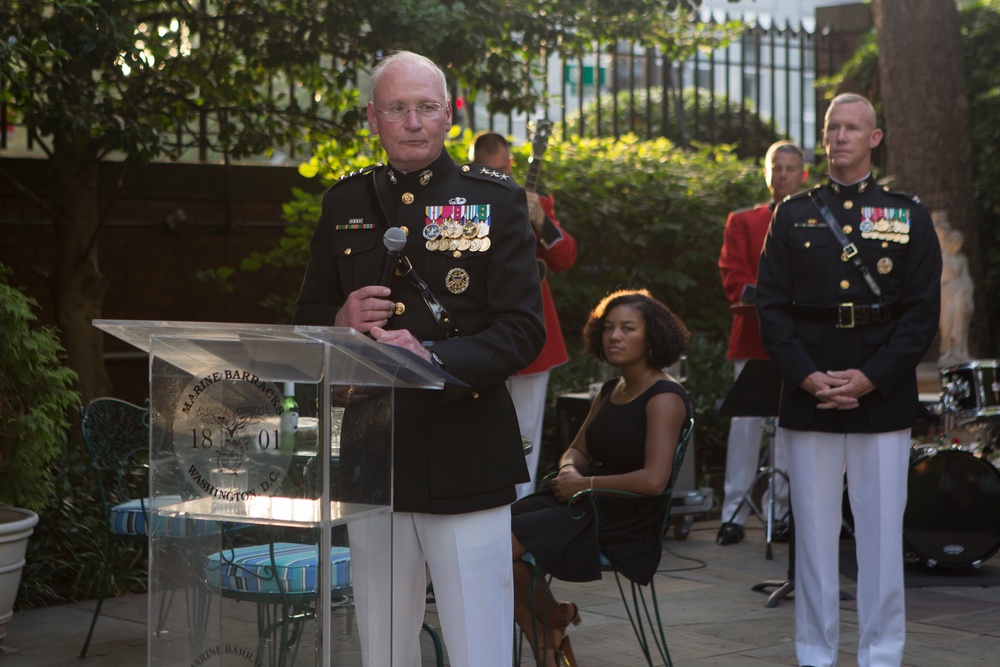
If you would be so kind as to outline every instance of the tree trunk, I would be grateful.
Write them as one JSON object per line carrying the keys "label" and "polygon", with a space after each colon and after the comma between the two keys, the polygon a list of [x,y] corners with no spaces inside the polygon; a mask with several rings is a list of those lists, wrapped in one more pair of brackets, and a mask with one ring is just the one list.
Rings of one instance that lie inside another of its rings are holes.
{"label": "tree trunk", "polygon": [[108,285],[98,266],[97,240],[100,228],[97,200],[98,159],[87,138],[63,136],[55,138],[52,160],[55,187],[53,223],[55,228],[55,265],[47,280],[54,304],[54,319],[62,334],[69,365],[79,376],[77,387],[84,405],[94,397],[111,394],[111,383],[104,364],[103,332],[93,327],[92,321],[101,317],[102,302]]}
{"label": "tree trunk", "polygon": [[990,342],[983,289],[983,277],[974,205],[973,172],[969,102],[965,94],[965,79],[959,12],[955,0],[873,0],[872,10],[877,33],[882,108],[885,124],[889,176],[893,178],[895,188],[918,195],[932,212],[945,211],[952,228],[960,230],[965,239],[963,248],[975,286],[975,312],[970,326],[969,343],[972,356],[989,356]]}

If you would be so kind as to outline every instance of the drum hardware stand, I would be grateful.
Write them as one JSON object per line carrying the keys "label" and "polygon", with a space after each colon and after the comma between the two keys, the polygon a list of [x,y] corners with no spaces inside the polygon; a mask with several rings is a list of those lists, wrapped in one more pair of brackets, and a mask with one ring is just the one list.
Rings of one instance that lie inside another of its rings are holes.
{"label": "drum hardware stand", "polygon": [[[765,608],[774,608],[785,597],[794,591],[795,551],[794,520],[794,513],[790,510],[788,515],[789,521],[789,561],[786,581],[766,581],[752,586],[753,591],[766,592],[767,587],[777,587],[768,597],[764,604]],[[849,601],[855,598],[849,594],[840,590],[840,600]]]}
{"label": "drum hardware stand", "polygon": [[[767,465],[760,468],[730,519],[734,519],[744,504],[748,505],[755,516],[766,525],[766,560],[773,560],[772,544],[774,523],[775,476],[780,475],[788,483],[788,474],[775,468],[775,450],[776,416],[780,397],[781,379],[774,364],[768,360],[751,360],[747,362],[724,401],[720,409],[720,416],[737,417],[765,417],[765,424],[761,429],[767,436],[768,460]],[[752,494],[758,482],[767,478],[767,512],[754,501]]]}
{"label": "drum hardware stand", "polygon": [[[777,414],[780,400],[781,378],[775,365],[769,360],[748,360],[720,409],[720,416],[755,416],[767,418],[767,430],[769,437],[769,466],[761,472],[769,474],[769,517],[773,520],[773,478],[775,473],[779,473],[788,481],[788,475],[774,468],[774,437],[776,425],[773,415]],[[777,587],[765,603],[765,607],[773,608],[786,596],[794,590],[795,551],[794,520],[794,510],[789,497],[789,561],[786,581],[765,581],[753,586],[752,590],[766,592],[766,588]],[[767,539],[767,557],[772,559],[771,544],[771,528],[769,524]],[[851,600],[850,596],[841,591],[840,599]]]}
{"label": "drum hardware stand", "polygon": [[[730,521],[736,517],[743,506],[747,505],[755,516],[765,525],[766,547],[766,560],[773,560],[772,545],[775,521],[774,511],[775,497],[775,477],[780,475],[788,485],[788,478],[786,473],[776,468],[775,463],[775,450],[776,418],[772,416],[767,416],[761,430],[767,437],[767,465],[761,467],[730,518]],[[767,478],[767,498],[766,509],[759,506],[751,495],[760,480]],[[733,415],[737,416],[749,416],[747,415]]]}
{"label": "drum hardware stand", "polygon": [[795,546],[794,531],[794,519],[793,512],[789,511],[788,515],[789,535],[789,561],[786,580],[782,581],[775,580],[765,581],[752,586],[752,590],[766,593],[768,588],[773,587],[777,588],[768,597],[764,605],[767,608],[774,608],[785,597],[794,591]]}

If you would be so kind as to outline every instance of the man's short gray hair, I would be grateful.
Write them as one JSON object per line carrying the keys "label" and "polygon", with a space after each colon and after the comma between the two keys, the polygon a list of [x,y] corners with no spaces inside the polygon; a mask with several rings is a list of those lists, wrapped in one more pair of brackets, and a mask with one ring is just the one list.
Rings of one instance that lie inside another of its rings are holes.
{"label": "man's short gray hair", "polygon": [[434,71],[440,79],[442,95],[447,104],[449,98],[446,77],[442,70],[429,58],[411,51],[397,51],[381,59],[370,72],[371,95],[372,101],[382,73],[392,64],[398,62],[404,62],[423,65]]}

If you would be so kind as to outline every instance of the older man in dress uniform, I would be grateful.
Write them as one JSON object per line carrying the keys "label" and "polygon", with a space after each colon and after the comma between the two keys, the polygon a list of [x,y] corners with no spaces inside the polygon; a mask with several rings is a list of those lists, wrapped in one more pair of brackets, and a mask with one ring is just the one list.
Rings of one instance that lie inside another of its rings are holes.
{"label": "older man in dress uniform", "polygon": [[[420,663],[419,638],[425,603],[425,564],[430,571],[449,661],[465,667],[507,667],[512,661],[513,606],[509,505],[515,498],[515,485],[528,480],[516,413],[504,383],[508,377],[535,359],[544,344],[541,293],[525,193],[509,176],[483,167],[457,166],[442,146],[452,120],[445,76],[433,62],[409,51],[385,57],[372,71],[368,122],[387,154],[389,162],[344,178],[326,193],[297,307],[295,323],[352,327],[385,344],[402,347],[437,365],[469,386],[462,390],[396,392],[394,426],[392,544],[374,541],[379,526],[351,525],[352,566],[365,664],[371,667],[417,667]],[[410,276],[396,275],[390,288],[378,284],[385,251],[382,240],[386,227],[399,227],[406,235],[404,253],[413,269]],[[392,619],[371,601],[388,599],[388,583],[377,576],[392,564]]]}
{"label": "older man in dress uniform", "polygon": [[784,377],[778,422],[785,438],[795,526],[796,649],[799,664],[820,667],[836,666],[839,640],[839,549],[844,471],[855,525],[859,635],[857,658],[859,667],[900,667],[905,641],[905,618],[902,531],[910,448],[910,428],[918,409],[916,370],[935,334],[939,312],[941,253],[928,211],[916,198],[879,186],[871,175],[871,151],[882,139],[870,101],[858,95],[844,94],[833,99],[825,119],[823,142],[830,165],[830,182],[779,203],[767,235],[759,267],[756,299],[764,348]]}

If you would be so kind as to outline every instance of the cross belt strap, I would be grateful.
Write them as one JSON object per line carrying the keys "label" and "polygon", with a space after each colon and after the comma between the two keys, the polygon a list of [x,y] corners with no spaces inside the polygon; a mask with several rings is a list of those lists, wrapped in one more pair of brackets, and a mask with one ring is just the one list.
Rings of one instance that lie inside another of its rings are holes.
{"label": "cross belt strap", "polygon": [[[447,333],[448,338],[458,337],[459,333],[452,318],[446,308],[441,304],[425,282],[419,276],[406,256],[402,254],[395,272],[397,276],[405,276],[416,289],[435,320]],[[387,214],[385,212],[378,194],[375,178],[375,168],[369,172],[369,177],[366,181],[369,197],[376,214],[377,221],[384,232],[389,227]]]}
{"label": "cross belt strap", "polygon": [[859,256],[859,252],[855,244],[850,241],[837,221],[821,197],[815,192],[810,192],[808,196],[817,208],[842,249],[844,254],[855,266],[880,304],[884,302],[883,292]]}

